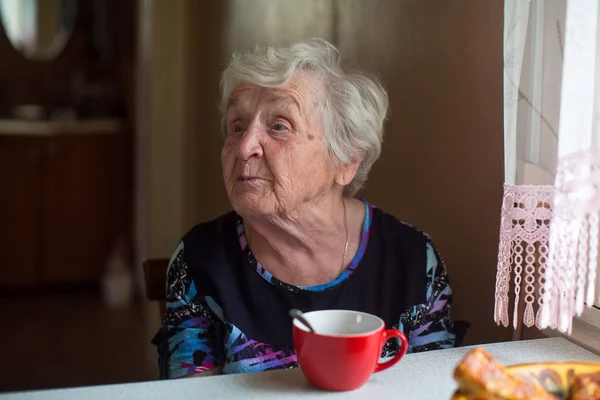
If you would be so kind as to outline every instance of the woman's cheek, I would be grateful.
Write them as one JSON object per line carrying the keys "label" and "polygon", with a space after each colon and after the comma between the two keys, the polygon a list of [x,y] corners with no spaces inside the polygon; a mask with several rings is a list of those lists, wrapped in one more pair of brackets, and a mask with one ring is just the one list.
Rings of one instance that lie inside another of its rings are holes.
{"label": "woman's cheek", "polygon": [[223,166],[233,163],[235,156],[235,144],[228,140],[223,147],[221,154],[221,158]]}

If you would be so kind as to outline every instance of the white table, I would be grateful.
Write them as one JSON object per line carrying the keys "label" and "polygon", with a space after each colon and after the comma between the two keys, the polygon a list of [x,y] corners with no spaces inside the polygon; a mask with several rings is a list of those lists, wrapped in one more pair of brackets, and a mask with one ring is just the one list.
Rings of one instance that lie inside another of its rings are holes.
{"label": "white table", "polygon": [[[300,370],[292,370],[162,381],[15,393],[0,395],[0,400],[49,400],[53,399],[68,400],[171,399],[213,400],[218,399],[272,400],[284,398],[285,400],[300,399],[393,399],[438,400],[449,399],[456,387],[452,377],[454,367],[471,347],[458,348],[408,355],[395,367],[374,375],[364,387],[355,391],[342,393],[324,392],[313,388],[306,380]],[[491,352],[501,362],[507,365],[521,363],[547,361],[600,361],[600,357],[562,338],[550,338],[537,340],[489,344],[480,346]]]}

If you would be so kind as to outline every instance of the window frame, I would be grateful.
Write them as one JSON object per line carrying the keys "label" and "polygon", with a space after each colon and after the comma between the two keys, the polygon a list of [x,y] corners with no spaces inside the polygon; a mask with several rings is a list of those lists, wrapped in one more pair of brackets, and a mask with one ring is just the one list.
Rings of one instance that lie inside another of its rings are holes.
{"label": "window frame", "polygon": [[[544,334],[549,337],[563,337],[588,350],[596,354],[600,355],[600,307],[594,306],[592,307],[586,307],[580,317],[574,317],[573,322],[571,335],[570,336],[557,330],[547,329],[543,330]],[[598,278],[596,282],[600,282]]]}

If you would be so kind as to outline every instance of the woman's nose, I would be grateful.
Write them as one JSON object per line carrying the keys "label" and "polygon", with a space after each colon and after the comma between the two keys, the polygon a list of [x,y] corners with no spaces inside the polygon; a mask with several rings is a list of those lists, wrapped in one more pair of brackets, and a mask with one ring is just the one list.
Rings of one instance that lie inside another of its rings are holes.
{"label": "woman's nose", "polygon": [[261,140],[262,135],[263,131],[259,123],[253,122],[248,126],[243,134],[238,147],[238,158],[245,161],[254,158],[259,158],[263,156],[263,150]]}

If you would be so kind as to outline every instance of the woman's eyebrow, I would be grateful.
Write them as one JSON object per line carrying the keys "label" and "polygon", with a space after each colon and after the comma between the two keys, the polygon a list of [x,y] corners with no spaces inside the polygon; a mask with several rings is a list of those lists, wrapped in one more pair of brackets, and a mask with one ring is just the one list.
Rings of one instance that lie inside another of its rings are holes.
{"label": "woman's eyebrow", "polygon": [[[292,96],[287,95],[283,94],[275,94],[266,101],[270,106],[277,105],[277,108],[282,108],[286,110],[291,112],[296,115],[301,115],[301,108],[300,104],[297,99]],[[244,113],[244,102],[237,97],[232,96],[228,99],[227,104],[226,113],[233,107],[237,113]]]}
{"label": "woman's eyebrow", "polygon": [[239,100],[236,98],[232,97],[231,96],[227,102],[227,109],[228,109],[233,106],[235,106],[239,104]]}
{"label": "woman's eyebrow", "polygon": [[244,106],[244,103],[237,98],[231,97],[227,102],[227,108],[225,109],[225,113],[229,116],[229,112],[233,110],[236,114],[242,115],[246,115],[248,113],[247,112]]}
{"label": "woman's eyebrow", "polygon": [[301,108],[299,102],[294,98],[290,96],[281,95],[277,95],[269,99],[268,103],[271,104],[276,103],[285,108],[298,114],[300,114]]}

